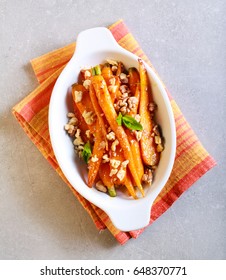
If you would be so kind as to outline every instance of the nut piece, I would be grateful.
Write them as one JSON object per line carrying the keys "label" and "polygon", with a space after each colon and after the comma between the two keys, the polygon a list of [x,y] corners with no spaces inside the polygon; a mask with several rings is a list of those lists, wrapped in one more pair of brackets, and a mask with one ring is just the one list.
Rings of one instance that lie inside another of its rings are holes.
{"label": "nut piece", "polygon": [[109,79],[109,84],[111,85],[115,85],[116,81],[115,77],[113,77]]}
{"label": "nut piece", "polygon": [[153,179],[153,176],[152,171],[153,170],[146,168],[144,173],[142,177],[142,181],[147,184],[151,184]]}
{"label": "nut piece", "polygon": [[149,110],[150,112],[154,112],[157,106],[156,105],[154,102],[150,102],[149,105]]}
{"label": "nut piece", "polygon": [[108,85],[108,90],[112,93],[116,93],[118,86],[114,85],[110,85],[109,87]]}
{"label": "nut piece", "polygon": [[83,143],[81,136],[80,135],[81,130],[79,129],[78,128],[75,135],[75,139],[73,143],[76,147],[77,146],[84,145],[84,141]]}
{"label": "nut piece", "polygon": [[111,168],[111,171],[109,175],[111,177],[116,174],[117,174],[118,170],[113,168],[112,170]]}
{"label": "nut piece", "polygon": [[91,133],[90,130],[86,130],[85,133],[88,139],[91,137]]}
{"label": "nut piece", "polygon": [[76,125],[78,123],[78,119],[76,117],[72,117],[69,121],[68,124],[71,125]]}
{"label": "nut piece", "polygon": [[158,124],[157,126],[156,124],[153,128],[153,130],[154,134],[160,136],[160,132]]}
{"label": "nut piece", "polygon": [[116,147],[119,143],[120,142],[116,139],[112,144],[111,147],[111,149],[114,153],[116,151]]}
{"label": "nut piece", "polygon": [[120,181],[122,181],[126,174],[126,171],[122,169],[120,169],[117,174],[116,176],[117,176]]}
{"label": "nut piece", "polygon": [[118,68],[116,65],[113,65],[111,69],[112,69],[112,72],[116,72]]}
{"label": "nut piece", "polygon": [[115,140],[115,133],[112,131],[106,135],[107,140],[111,140],[109,141],[114,140]]}
{"label": "nut piece", "polygon": [[128,83],[128,79],[126,74],[125,73],[121,73],[119,77],[120,77],[121,82],[125,84]]}
{"label": "nut piece", "polygon": [[99,180],[96,184],[96,189],[102,192],[106,193],[107,192],[107,188],[106,188],[101,180]]}
{"label": "nut piece", "polygon": [[91,80],[87,80],[89,79],[85,80],[83,83],[83,86],[87,89],[88,89],[91,83]]}
{"label": "nut piece", "polygon": [[86,123],[90,125],[95,121],[95,117],[96,117],[95,113],[91,111],[89,112],[88,112],[85,110],[82,115],[84,118]]}
{"label": "nut piece", "polygon": [[75,115],[73,112],[69,112],[67,115],[68,118],[72,118],[76,116]]}
{"label": "nut piece", "polygon": [[118,66],[118,62],[112,59],[106,59],[106,60],[109,64],[114,66]]}
{"label": "nut piece", "polygon": [[86,80],[87,78],[91,77],[91,75],[90,71],[86,70],[85,71],[84,75]]}
{"label": "nut piece", "polygon": [[77,102],[75,103],[81,102],[83,94],[83,92],[81,91],[74,91],[75,102]]}
{"label": "nut piece", "polygon": [[129,160],[126,160],[122,162],[121,167],[123,168],[127,168],[125,167],[129,164]]}
{"label": "nut piece", "polygon": [[137,105],[138,104],[138,100],[137,97],[133,96],[131,97],[129,97],[127,101],[128,103],[128,107],[130,110],[134,109]]}
{"label": "nut piece", "polygon": [[161,144],[161,137],[157,135],[155,137],[155,143],[157,144]]}
{"label": "nut piece", "polygon": [[118,168],[121,162],[120,160],[111,159],[110,161],[110,165],[114,168]]}
{"label": "nut piece", "polygon": [[104,154],[102,158],[104,164],[105,163],[106,163],[110,161],[109,156],[108,158],[108,154]]}
{"label": "nut piece", "polygon": [[93,157],[92,155],[91,161],[93,162],[97,162],[98,160],[98,158],[95,154]]}
{"label": "nut piece", "polygon": [[158,144],[156,149],[158,153],[159,152],[162,152],[163,150],[164,149],[162,144]]}
{"label": "nut piece", "polygon": [[142,137],[142,131],[134,131],[135,136],[137,141],[140,141]]}

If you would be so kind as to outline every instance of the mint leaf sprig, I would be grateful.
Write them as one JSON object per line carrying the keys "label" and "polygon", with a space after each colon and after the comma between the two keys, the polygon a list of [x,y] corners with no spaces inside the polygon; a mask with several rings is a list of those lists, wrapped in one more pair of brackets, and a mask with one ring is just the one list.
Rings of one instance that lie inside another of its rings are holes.
{"label": "mint leaf sprig", "polygon": [[117,121],[118,125],[123,125],[130,129],[131,130],[143,130],[143,129],[142,125],[131,116],[129,115],[122,115],[120,112],[117,118],[116,119],[116,123]]}

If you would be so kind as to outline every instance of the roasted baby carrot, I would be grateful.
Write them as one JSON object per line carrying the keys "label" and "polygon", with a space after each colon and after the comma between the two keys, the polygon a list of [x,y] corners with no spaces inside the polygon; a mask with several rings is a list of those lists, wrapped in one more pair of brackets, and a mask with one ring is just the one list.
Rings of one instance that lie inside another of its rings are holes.
{"label": "roasted baby carrot", "polygon": [[136,167],[137,173],[139,177],[140,181],[141,180],[144,173],[144,168],[141,155],[139,142],[137,140],[135,136],[130,130],[126,129],[126,133],[129,141],[131,145],[131,149],[133,156]]}
{"label": "roasted baby carrot", "polygon": [[107,121],[99,104],[97,98],[92,84],[91,83],[89,90],[89,94],[93,107],[98,119],[100,126],[100,127],[102,131],[103,137],[106,138],[107,133],[106,129],[107,123]]}
{"label": "roasted baby carrot", "polygon": [[140,141],[142,158],[145,164],[149,166],[154,166],[158,164],[159,160],[159,154],[156,150],[156,145],[153,137],[151,132],[153,127],[153,122],[151,118],[150,112],[148,108],[149,104],[153,101],[152,99],[150,86],[148,80],[146,69],[142,60],[140,59],[137,61],[139,62],[140,82],[140,97],[139,112],[141,120],[140,121],[141,125],[143,126],[142,137]]}
{"label": "roasted baby carrot", "polygon": [[97,120],[95,132],[94,144],[92,153],[92,157],[89,159],[88,166],[88,186],[91,187],[94,183],[99,170],[100,165],[102,161],[102,159],[105,149],[105,139],[102,133],[102,131],[99,123]]}

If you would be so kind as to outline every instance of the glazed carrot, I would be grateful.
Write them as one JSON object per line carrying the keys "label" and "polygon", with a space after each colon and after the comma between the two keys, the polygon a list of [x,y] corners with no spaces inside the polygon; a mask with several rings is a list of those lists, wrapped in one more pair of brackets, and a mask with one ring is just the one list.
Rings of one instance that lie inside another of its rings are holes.
{"label": "glazed carrot", "polygon": [[104,138],[106,138],[107,132],[106,130],[107,122],[106,118],[103,116],[103,112],[98,102],[94,89],[92,84],[91,83],[89,90],[89,94],[93,107],[98,119],[102,132]]}
{"label": "glazed carrot", "polygon": [[101,74],[104,78],[108,86],[109,85],[110,85],[109,79],[110,80],[113,76],[113,74],[109,63],[106,63],[101,70]]}
{"label": "glazed carrot", "polygon": [[125,181],[124,183],[130,195],[135,199],[137,198],[137,196],[135,192],[134,187],[132,183],[131,177],[128,171],[126,175]]}
{"label": "glazed carrot", "polygon": [[125,158],[129,160],[129,164],[128,165],[137,187],[138,187],[142,194],[143,195],[145,194],[144,193],[142,185],[136,170],[136,165],[135,165],[133,156],[131,150],[130,144],[127,136],[122,126],[119,126],[116,120],[117,116],[114,106],[112,102],[111,97],[107,88],[106,82],[105,82],[103,77],[99,75],[91,78],[99,103],[102,109],[111,128],[114,132],[122,148]]}
{"label": "glazed carrot", "polygon": [[156,150],[156,145],[152,136],[151,133],[153,126],[153,125],[149,109],[148,110],[149,103],[154,100],[152,100],[151,91],[150,87],[148,83],[148,79],[146,69],[141,59],[138,60],[139,63],[140,81],[140,88],[141,92],[139,108],[139,113],[141,118],[140,122],[143,127],[142,137],[140,141],[142,158],[145,164],[151,166],[157,165],[159,161],[159,154]]}
{"label": "glazed carrot", "polygon": [[105,186],[107,187],[109,195],[113,197],[116,196],[116,193],[113,180],[112,179],[109,174],[110,174],[110,168],[109,163],[101,163],[99,170],[99,176]]}
{"label": "glazed carrot", "polygon": [[110,64],[108,64],[108,63],[104,65],[101,71],[101,75],[102,75],[108,87],[109,92],[111,96],[111,97],[113,104],[118,94],[120,83],[119,77],[118,76],[114,76],[111,69]]}
{"label": "glazed carrot", "polygon": [[129,82],[129,86],[132,94],[134,97],[136,94],[136,90],[138,85],[140,85],[140,76],[138,70],[134,67],[132,67],[128,69]]}
{"label": "glazed carrot", "polygon": [[84,119],[91,133],[95,133],[96,121],[95,115],[95,111],[89,95],[89,91],[82,85],[78,84],[74,84],[72,88],[73,88],[72,93],[73,99],[76,104],[77,107]]}
{"label": "glazed carrot", "polygon": [[[133,108],[132,107],[129,113],[127,114],[133,116],[137,114],[139,102],[140,100],[140,76],[138,71],[135,67],[131,67],[128,71],[129,81],[129,87],[131,91],[132,96],[136,97],[138,102],[136,103],[135,104]],[[135,163],[138,175],[140,179],[140,181],[144,173],[144,169],[142,160],[141,155],[140,147],[139,143],[134,134],[129,129],[125,129],[128,139],[131,145],[131,149]]]}
{"label": "glazed carrot", "polygon": [[102,133],[102,131],[98,121],[97,120],[95,135],[95,139],[92,153],[92,157],[90,159],[88,163],[88,186],[91,187],[94,183],[100,166],[105,149],[105,139]]}
{"label": "glazed carrot", "polygon": [[136,138],[134,134],[132,134],[130,130],[126,129],[126,133],[129,141],[131,145],[131,149],[136,167],[137,173],[139,177],[140,181],[141,180],[144,173],[144,168],[141,155],[140,147],[139,143]]}

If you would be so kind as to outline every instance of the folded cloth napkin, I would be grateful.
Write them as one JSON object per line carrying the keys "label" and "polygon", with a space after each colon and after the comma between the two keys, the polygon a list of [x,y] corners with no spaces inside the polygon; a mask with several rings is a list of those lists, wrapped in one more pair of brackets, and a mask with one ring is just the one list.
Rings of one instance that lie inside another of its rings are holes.
{"label": "folded cloth napkin", "polygon": [[[91,217],[98,230],[102,230],[106,228],[110,231],[120,244],[124,244],[131,238],[137,238],[145,229],[128,232],[122,232],[115,228],[108,216],[100,209],[79,195],[66,179],[59,166],[55,158],[51,145],[48,127],[48,107],[53,87],[60,73],[72,56],[75,49],[75,42],[62,48],[58,49],[34,59],[31,62],[34,72],[40,84],[37,88],[14,107],[12,111],[14,115],[26,133],[43,155],[69,187]],[[180,110],[175,101],[167,91],[169,96],[175,119],[177,136],[177,142],[176,157],[173,169],[170,177],[167,183],[153,204],[150,219],[150,225],[168,209],[180,196],[184,192],[197,180],[216,164],[215,160],[209,155],[202,145]],[[109,28],[117,42],[123,47],[140,57],[150,65],[154,70],[154,68],[122,20],[120,20],[109,27]]]}

